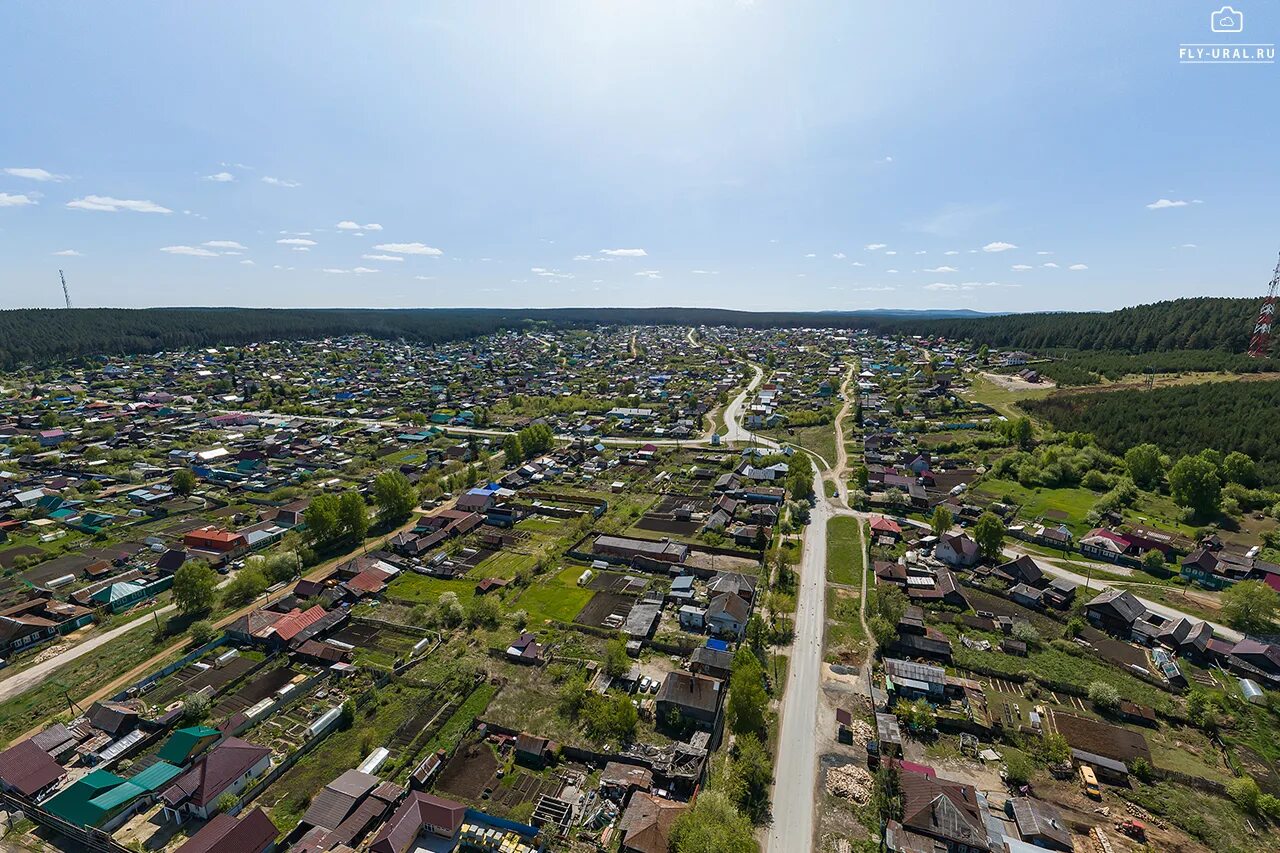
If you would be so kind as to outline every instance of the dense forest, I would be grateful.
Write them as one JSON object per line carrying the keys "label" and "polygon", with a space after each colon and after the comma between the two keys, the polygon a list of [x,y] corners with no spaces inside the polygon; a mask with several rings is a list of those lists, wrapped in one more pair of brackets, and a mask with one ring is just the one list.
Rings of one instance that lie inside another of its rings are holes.
{"label": "dense forest", "polygon": [[[1221,350],[1168,350],[1136,354],[1126,352],[1106,351],[1053,353],[1054,361],[1031,365],[1044,376],[1060,385],[1075,386],[1099,384],[1102,379],[1113,381],[1142,374],[1172,374],[1194,372],[1266,373],[1280,371],[1280,364],[1271,359],[1254,359],[1243,353],[1234,353]],[[1023,367],[1002,368],[1001,372],[1015,372]]]}
{"label": "dense forest", "polygon": [[1008,315],[973,319],[938,319],[913,324],[952,338],[969,338],[994,346],[1040,352],[1051,349],[1110,350],[1138,353],[1182,349],[1216,349],[1239,353],[1246,350],[1261,299],[1201,297],[1180,299],[1133,307],[1105,313],[1049,313]]}
{"label": "dense forest", "polygon": [[620,324],[722,325],[752,328],[784,327],[865,328],[890,333],[934,335],[973,340],[993,346],[1038,351],[1058,349],[1126,351],[1133,353],[1187,349],[1242,352],[1247,344],[1258,301],[1249,299],[1198,298],[1169,301],[1104,313],[1053,313],[972,317],[944,317],[876,312],[747,312],[722,309],[670,308],[474,309],[263,309],[227,308],[82,309],[25,309],[0,311],[0,369],[27,362],[43,363],[66,358],[159,351],[177,348],[358,333],[430,343],[471,337],[501,329],[543,324],[560,328]]}
{"label": "dense forest", "polygon": [[1110,392],[1059,392],[1040,400],[1023,401],[1020,405],[1035,416],[1045,419],[1058,430],[1090,432],[1102,448],[1118,454],[1137,444],[1154,443],[1175,459],[1184,454],[1195,454],[1207,448],[1223,452],[1242,451],[1257,461],[1262,480],[1269,485],[1280,485],[1280,419],[1274,415],[1280,408],[1280,379],[1202,383],[1145,390],[1126,390]]}

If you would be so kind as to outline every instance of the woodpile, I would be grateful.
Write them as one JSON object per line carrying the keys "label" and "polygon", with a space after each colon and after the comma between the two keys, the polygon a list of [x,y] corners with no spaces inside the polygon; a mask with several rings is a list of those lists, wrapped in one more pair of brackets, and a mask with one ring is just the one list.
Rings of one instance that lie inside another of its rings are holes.
{"label": "woodpile", "polygon": [[860,719],[855,719],[847,728],[851,734],[854,743],[864,743],[875,739],[875,732],[871,725],[865,721]]}
{"label": "woodpile", "polygon": [[872,787],[873,779],[870,773],[859,765],[852,764],[830,768],[827,773],[825,787],[829,794],[850,800],[860,805],[865,804],[870,798]]}

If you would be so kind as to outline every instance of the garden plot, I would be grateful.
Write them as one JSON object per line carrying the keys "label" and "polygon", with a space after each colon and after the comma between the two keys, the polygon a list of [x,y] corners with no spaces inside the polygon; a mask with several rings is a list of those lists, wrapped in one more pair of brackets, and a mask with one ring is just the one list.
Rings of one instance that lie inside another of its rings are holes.
{"label": "garden plot", "polygon": [[479,800],[486,787],[494,780],[500,763],[491,746],[487,742],[481,741],[476,743],[464,744],[450,759],[441,773],[436,785],[437,790],[464,800],[475,801]]}
{"label": "garden plot", "polygon": [[233,693],[221,698],[213,708],[211,716],[216,719],[226,719],[253,706],[264,699],[272,695],[291,681],[298,675],[299,671],[289,666],[278,666],[261,673],[248,681]]}
{"label": "garden plot", "polygon": [[488,801],[501,808],[494,809],[498,814],[509,813],[525,803],[534,804],[543,796],[557,797],[563,786],[559,778],[549,773],[537,774],[515,766],[508,767],[488,742],[480,741],[463,747],[456,752],[444,769],[436,785],[438,791],[465,801],[484,803]]}
{"label": "garden plot", "polygon": [[193,663],[177,671],[161,681],[159,687],[148,697],[148,701],[161,707],[165,707],[174,701],[201,690],[206,687],[211,687],[215,693],[245,674],[256,665],[256,661],[238,655],[222,666],[201,667]]}
{"label": "garden plot", "polygon": [[619,628],[625,620],[636,600],[636,596],[606,591],[597,591],[574,619],[575,623],[589,626]]}
{"label": "garden plot", "polygon": [[354,660],[355,665],[389,668],[393,665],[396,659],[406,657],[421,637],[412,634],[404,633],[382,626],[354,623],[349,623],[333,639],[355,647]]}
{"label": "garden plot", "polygon": [[1051,715],[1054,728],[1064,736],[1070,747],[1128,763],[1139,756],[1151,765],[1152,760],[1150,750],[1145,737],[1140,733],[1113,725],[1069,714],[1055,713]]}

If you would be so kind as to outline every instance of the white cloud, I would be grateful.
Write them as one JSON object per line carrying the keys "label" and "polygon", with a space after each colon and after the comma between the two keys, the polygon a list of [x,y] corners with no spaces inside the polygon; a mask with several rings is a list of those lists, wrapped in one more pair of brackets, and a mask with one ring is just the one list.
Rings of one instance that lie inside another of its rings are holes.
{"label": "white cloud", "polygon": [[55,256],[59,256],[74,257],[81,256],[81,253],[73,249],[66,249],[51,253]]}
{"label": "white cloud", "polygon": [[885,248],[887,244],[879,243],[866,244],[865,249],[870,251],[874,251]]}
{"label": "white cloud", "polygon": [[1051,269],[1055,269],[1060,268],[1058,264],[1054,262],[1047,262],[1043,264],[1042,263],[1042,267]]}
{"label": "white cloud", "polygon": [[345,269],[333,268],[324,268],[320,271],[327,274],[345,274],[349,271]]}
{"label": "white cloud", "polygon": [[3,170],[6,174],[17,177],[43,182],[60,182],[68,179],[68,176],[51,173],[44,169],[38,168],[28,168],[10,167]]}
{"label": "white cloud", "polygon": [[416,275],[415,278],[416,280],[427,281],[431,281],[437,278],[434,276]]}
{"label": "white cloud", "polygon": [[383,230],[383,226],[377,223],[370,223],[363,225],[350,220],[345,220],[338,223],[335,227],[340,230],[355,231],[379,231]]}
{"label": "white cloud", "polygon": [[854,261],[850,264],[855,267],[863,267],[866,265],[862,262],[856,261]]}
{"label": "white cloud", "polygon": [[128,200],[96,195],[88,195],[80,199],[76,199],[66,204],[68,208],[105,212],[131,211],[141,213],[149,213],[170,214],[171,210],[148,200]]}
{"label": "white cloud", "polygon": [[957,250],[949,250],[944,252],[944,255],[949,256],[955,256],[961,253]]}
{"label": "white cloud", "polygon": [[245,250],[248,248],[236,241],[226,240],[205,241],[202,245],[211,248],[232,249],[239,250]]}
{"label": "white cloud", "polygon": [[403,262],[404,258],[401,256],[382,254],[362,254],[362,259],[379,261],[398,262]]}
{"label": "white cloud", "polygon": [[1191,243],[1185,243],[1181,244],[1180,248],[1191,248],[1189,249],[1197,248],[1197,244]]}
{"label": "white cloud", "polygon": [[1032,269],[1032,266],[1024,264],[1017,264],[1010,267],[1014,271],[1027,271]]}
{"label": "white cloud", "polygon": [[835,259],[845,259],[847,255],[843,252],[836,252],[831,256]]}
{"label": "white cloud", "polygon": [[374,268],[370,268],[359,266],[352,269],[355,274],[367,274],[380,272],[380,270]]}
{"label": "white cloud", "polygon": [[604,249],[600,250],[600,254],[613,257],[647,257],[647,252],[642,248],[619,248],[615,249]]}
{"label": "white cloud", "polygon": [[301,185],[299,182],[268,176],[261,177],[262,182],[270,185],[291,188],[295,188]]}
{"label": "white cloud", "polygon": [[284,238],[276,240],[276,244],[296,246],[306,246],[308,247],[317,245],[316,241],[305,238]]}
{"label": "white cloud", "polygon": [[217,253],[204,248],[181,245],[162,247],[159,251],[171,254],[200,257],[216,257]]}
{"label": "white cloud", "polygon": [[936,282],[924,286],[923,289],[931,291],[953,291],[959,289],[959,285],[941,282]]}
{"label": "white cloud", "polygon": [[443,251],[437,248],[431,247],[419,242],[411,243],[391,243],[377,244],[373,248],[377,250],[399,254],[439,256],[443,255]]}
{"label": "white cloud", "polygon": [[1149,209],[1163,209],[1188,206],[1189,202],[1184,200],[1172,200],[1164,198],[1160,198],[1154,202],[1150,203],[1145,206]]}
{"label": "white cloud", "polygon": [[886,255],[893,256],[898,254],[896,250],[889,250],[885,252]]}
{"label": "white cloud", "polygon": [[804,257],[808,259],[816,258],[816,253],[807,253]]}
{"label": "white cloud", "polygon": [[1015,244],[1001,241],[997,241],[986,244],[982,248],[984,252],[1001,252],[1018,248]]}
{"label": "white cloud", "polygon": [[643,270],[634,273],[635,276],[642,277],[649,279],[662,279],[662,272],[658,270]]}
{"label": "white cloud", "polygon": [[1045,256],[1054,254],[1050,251],[1041,250],[1036,252],[1037,255]]}
{"label": "white cloud", "polygon": [[237,179],[230,173],[225,171],[206,176],[205,176],[204,180],[215,182],[233,182]]}
{"label": "white cloud", "polygon": [[887,155],[875,161],[880,165],[886,165],[894,162],[893,157],[889,155]]}
{"label": "white cloud", "polygon": [[549,269],[541,267],[532,267],[529,271],[541,277],[547,278],[566,279],[571,279],[575,277],[572,273],[564,273],[557,269]]}
{"label": "white cloud", "polygon": [[931,273],[954,273],[959,271],[956,268],[944,265],[945,266],[939,266],[935,268],[928,268],[923,270],[924,272]]}
{"label": "white cloud", "polygon": [[300,252],[310,252],[311,248],[308,246],[293,246],[291,251]]}
{"label": "white cloud", "polygon": [[1086,264],[1080,263],[1069,265],[1068,269],[1074,271],[1086,270],[1089,268]]}
{"label": "white cloud", "polygon": [[249,259],[245,259],[238,262],[243,265],[256,265],[254,261]]}
{"label": "white cloud", "polygon": [[35,200],[24,194],[11,194],[0,192],[0,207],[12,207],[38,204]]}
{"label": "white cloud", "polygon": [[918,256],[927,254],[927,250],[918,250],[913,253]]}
{"label": "white cloud", "polygon": [[718,275],[720,271],[716,270],[695,269],[691,270],[692,274],[701,275]]}
{"label": "white cloud", "polygon": [[573,261],[577,262],[593,260],[593,256],[586,254],[581,254],[573,256]]}
{"label": "white cloud", "polygon": [[895,287],[886,285],[870,285],[872,286],[867,286],[848,288],[848,290],[855,292],[885,292],[897,290]]}

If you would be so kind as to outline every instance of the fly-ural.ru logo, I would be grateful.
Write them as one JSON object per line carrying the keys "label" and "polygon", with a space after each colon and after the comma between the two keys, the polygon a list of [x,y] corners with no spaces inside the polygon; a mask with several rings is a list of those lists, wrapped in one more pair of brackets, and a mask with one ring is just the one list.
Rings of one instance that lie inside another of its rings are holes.
{"label": "fly-ural.ru logo", "polygon": [[[1205,43],[1184,43],[1179,45],[1178,56],[1180,64],[1275,64],[1275,43],[1232,41],[1224,40]],[[1238,36],[1245,32],[1245,12],[1229,5],[1225,5],[1209,13],[1209,32],[1218,36]]]}

